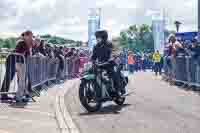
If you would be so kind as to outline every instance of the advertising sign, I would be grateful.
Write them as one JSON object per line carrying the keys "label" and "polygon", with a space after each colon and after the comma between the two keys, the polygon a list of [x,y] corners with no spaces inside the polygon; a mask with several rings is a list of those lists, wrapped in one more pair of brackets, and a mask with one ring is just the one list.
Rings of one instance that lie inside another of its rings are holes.
{"label": "advertising sign", "polygon": [[153,28],[154,44],[154,50],[156,51],[158,50],[162,55],[164,51],[165,38],[164,37],[164,20],[162,19],[154,19],[153,22]]}

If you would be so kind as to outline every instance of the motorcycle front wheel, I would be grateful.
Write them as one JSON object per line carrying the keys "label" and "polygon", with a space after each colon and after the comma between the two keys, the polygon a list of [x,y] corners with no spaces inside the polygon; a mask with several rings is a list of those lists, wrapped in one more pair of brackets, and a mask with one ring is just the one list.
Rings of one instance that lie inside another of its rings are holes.
{"label": "motorcycle front wheel", "polygon": [[80,85],[79,92],[79,98],[81,103],[85,109],[89,112],[95,112],[97,111],[101,108],[102,104],[103,103],[98,100],[100,98],[101,94],[100,88],[99,88],[94,80],[83,80]]}

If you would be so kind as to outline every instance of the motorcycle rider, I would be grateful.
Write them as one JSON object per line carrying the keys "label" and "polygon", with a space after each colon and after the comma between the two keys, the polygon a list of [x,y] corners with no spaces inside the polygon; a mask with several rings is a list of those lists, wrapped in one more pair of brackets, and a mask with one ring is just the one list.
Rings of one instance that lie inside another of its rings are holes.
{"label": "motorcycle rider", "polygon": [[[97,62],[103,63],[107,62],[111,59],[112,53],[112,47],[113,49],[112,43],[108,41],[108,34],[106,30],[99,30],[101,31],[97,31],[95,34],[97,42],[96,46],[94,46],[92,58],[91,58],[93,62],[99,61]],[[120,92],[119,89],[123,89],[120,86],[120,77],[118,73],[114,71],[114,69],[112,65],[108,65],[103,68],[104,69],[108,72],[108,73],[111,79],[112,77],[114,84],[114,88],[115,88],[117,92],[114,93],[118,95],[118,96],[120,95],[119,92]],[[125,93],[125,89],[124,91],[120,91],[124,94]]]}

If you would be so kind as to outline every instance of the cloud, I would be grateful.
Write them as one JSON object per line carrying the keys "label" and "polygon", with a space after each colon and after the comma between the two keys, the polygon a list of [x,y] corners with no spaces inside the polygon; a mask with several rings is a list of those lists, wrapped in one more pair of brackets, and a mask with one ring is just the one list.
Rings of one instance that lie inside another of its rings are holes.
{"label": "cloud", "polygon": [[9,18],[10,17],[15,17],[16,15],[17,8],[12,2],[4,0],[1,0],[0,5],[0,21],[3,21]]}
{"label": "cloud", "polygon": [[67,25],[72,25],[79,24],[81,21],[79,17],[75,16],[71,17],[70,17],[66,19],[64,23]]}
{"label": "cloud", "polygon": [[137,6],[136,2],[128,0],[122,0],[124,1],[116,0],[118,1],[114,0],[100,0],[96,1],[96,6],[98,7],[111,6],[121,9],[133,9],[137,7]]}
{"label": "cloud", "polygon": [[130,26],[127,24],[121,24],[119,27],[120,31],[128,28]]}
{"label": "cloud", "polygon": [[150,10],[146,10],[145,16],[151,16],[160,14],[160,11],[156,10],[154,10],[148,9]]}
{"label": "cloud", "polygon": [[188,0],[190,1],[186,1],[184,5],[185,6],[189,8],[194,8],[196,5],[196,1],[194,0]]}
{"label": "cloud", "polygon": [[96,6],[101,7],[109,5],[111,5],[116,1],[114,0],[100,0],[96,1]]}
{"label": "cloud", "polygon": [[125,0],[121,1],[117,1],[115,4],[116,8],[123,9],[133,9],[137,8],[138,5],[137,4],[135,1]]}
{"label": "cloud", "polygon": [[26,29],[30,29],[37,33],[43,34],[48,33],[58,35],[69,38],[80,39],[87,40],[87,21],[88,9],[92,7],[100,7],[102,11],[101,14],[101,19],[102,27],[107,28],[110,34],[115,36],[119,33],[121,29],[124,29],[133,24],[141,24],[143,23],[151,25],[152,19],[152,15],[158,12],[162,12],[164,8],[166,12],[165,15],[168,21],[167,26],[172,29],[176,29],[173,24],[175,20],[180,20],[183,24],[180,30],[183,31],[192,31],[196,29],[197,25],[197,0],[173,0],[173,2],[169,2],[169,0],[83,0],[19,0],[0,0],[0,34],[11,35],[19,34]]}
{"label": "cloud", "polygon": [[19,36],[15,33],[11,32],[8,32],[4,33],[0,33],[1,38],[8,38],[12,36],[13,37],[17,37]]}
{"label": "cloud", "polygon": [[117,24],[116,20],[112,19],[108,19],[105,24],[106,26],[111,27],[112,27],[112,26]]}

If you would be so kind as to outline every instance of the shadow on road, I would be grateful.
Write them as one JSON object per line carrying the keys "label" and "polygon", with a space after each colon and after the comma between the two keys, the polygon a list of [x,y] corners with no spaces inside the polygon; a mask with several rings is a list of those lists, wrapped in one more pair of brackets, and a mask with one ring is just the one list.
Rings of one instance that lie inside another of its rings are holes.
{"label": "shadow on road", "polygon": [[14,108],[25,108],[26,107],[28,103],[18,103],[14,102],[11,100],[2,100],[4,101],[0,101],[0,104],[8,104],[9,107]]}
{"label": "shadow on road", "polygon": [[113,114],[120,114],[120,111],[124,108],[129,107],[127,106],[131,106],[131,104],[125,104],[121,106],[115,105],[103,106],[105,107],[101,108],[101,110],[97,112],[89,113],[90,112],[84,113],[80,113],[80,116],[94,115],[98,115]]}
{"label": "shadow on road", "polygon": [[13,108],[25,108],[26,105],[27,107],[27,103],[11,103],[9,106]]}

